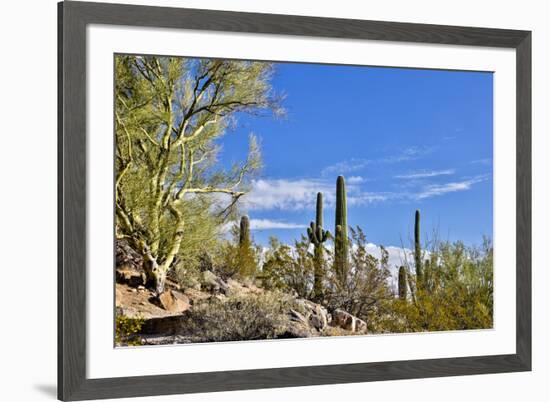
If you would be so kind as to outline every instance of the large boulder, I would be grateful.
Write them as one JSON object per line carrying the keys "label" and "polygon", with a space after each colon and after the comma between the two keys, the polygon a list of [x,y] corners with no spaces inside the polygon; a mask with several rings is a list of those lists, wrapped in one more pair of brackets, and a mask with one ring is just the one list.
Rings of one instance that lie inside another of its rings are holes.
{"label": "large boulder", "polygon": [[178,313],[184,312],[190,308],[190,301],[188,297],[184,294],[178,291],[172,290],[168,290],[158,295],[158,302],[161,307],[166,310],[171,312]]}
{"label": "large boulder", "polygon": [[319,332],[309,324],[309,320],[301,313],[293,309],[290,309],[289,316],[289,321],[285,332],[279,338],[306,338],[315,336],[319,336]]}
{"label": "large boulder", "polygon": [[298,299],[297,302],[300,309],[304,314],[307,321],[309,325],[319,331],[322,331],[328,324],[330,317],[328,313],[327,309],[320,305],[305,299]]}

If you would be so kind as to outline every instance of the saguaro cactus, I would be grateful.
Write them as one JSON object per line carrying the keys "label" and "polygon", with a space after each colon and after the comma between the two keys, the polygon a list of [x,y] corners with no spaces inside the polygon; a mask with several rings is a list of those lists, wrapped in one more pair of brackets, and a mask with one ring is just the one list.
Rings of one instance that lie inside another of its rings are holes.
{"label": "saguaro cactus", "polygon": [[335,239],[334,262],[334,269],[338,279],[343,284],[346,278],[348,267],[348,239],[347,216],[347,209],[345,183],[343,176],[338,176],[336,184],[336,204],[335,227]]}
{"label": "saguaro cactus", "polygon": [[423,278],[422,255],[421,245],[420,240],[420,211],[416,209],[415,217],[414,240],[414,254],[415,266],[417,281],[417,287],[421,286]]}
{"label": "saguaro cactus", "polygon": [[404,302],[407,298],[407,274],[406,269],[404,266],[400,266],[398,276],[398,293],[399,299],[403,300]]}
{"label": "saguaro cactus", "polygon": [[244,245],[249,245],[250,243],[250,224],[248,216],[247,217],[246,215],[241,217],[240,223],[239,236],[239,243],[241,246]]}
{"label": "saguaro cactus", "polygon": [[329,235],[329,231],[323,230],[323,197],[320,191],[317,195],[316,210],[316,221],[310,223],[310,226],[307,231],[310,242],[314,245],[314,284],[313,295],[316,300],[322,299],[323,291],[322,283],[324,276],[324,267],[323,244],[327,239]]}
{"label": "saguaro cactus", "polygon": [[235,264],[234,268],[236,273],[237,273],[242,277],[253,277],[257,271],[257,261],[250,233],[250,222],[248,216],[242,216],[240,222],[239,229],[239,233],[237,253],[234,263]]}

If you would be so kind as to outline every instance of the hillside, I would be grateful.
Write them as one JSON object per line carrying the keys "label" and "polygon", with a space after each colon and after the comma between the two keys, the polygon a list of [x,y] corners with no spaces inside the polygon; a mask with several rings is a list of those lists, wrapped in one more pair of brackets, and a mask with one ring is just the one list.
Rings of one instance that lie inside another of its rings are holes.
{"label": "hillside", "polygon": [[253,339],[273,339],[296,338],[342,335],[363,335],[367,333],[367,323],[340,309],[329,312],[326,308],[313,302],[283,293],[266,290],[253,284],[230,279],[224,280],[209,271],[202,272],[201,279],[193,288],[182,289],[176,282],[168,281],[166,290],[158,297],[152,292],[144,287],[144,275],[139,270],[126,267],[117,267],[116,300],[117,323],[119,328],[117,335],[117,346],[132,345],[149,345]]}

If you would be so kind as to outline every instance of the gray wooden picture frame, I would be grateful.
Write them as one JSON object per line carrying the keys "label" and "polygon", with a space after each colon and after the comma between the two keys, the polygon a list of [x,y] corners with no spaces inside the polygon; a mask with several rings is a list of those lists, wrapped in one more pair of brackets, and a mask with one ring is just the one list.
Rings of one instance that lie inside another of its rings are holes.
{"label": "gray wooden picture frame", "polygon": [[[325,18],[112,4],[75,2],[58,3],[58,399],[74,400],[128,397],[328,384],[527,371],[531,370],[531,81],[531,31],[526,31]],[[90,379],[86,376],[86,168],[86,27],[90,24],[104,24],[126,26],[170,28],[357,39],[508,48],[515,49],[517,78],[516,118],[517,170],[516,180],[517,230],[516,283],[516,354],[299,367],[112,378]]]}

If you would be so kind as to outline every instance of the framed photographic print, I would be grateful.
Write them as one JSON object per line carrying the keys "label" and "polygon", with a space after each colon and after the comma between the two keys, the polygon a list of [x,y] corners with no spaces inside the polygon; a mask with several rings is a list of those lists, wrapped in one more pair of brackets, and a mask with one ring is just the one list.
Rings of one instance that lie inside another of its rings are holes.
{"label": "framed photographic print", "polygon": [[63,1],[59,6],[59,202],[58,396],[61,401],[327,384],[522,371],[531,370],[531,32],[525,31]]}

